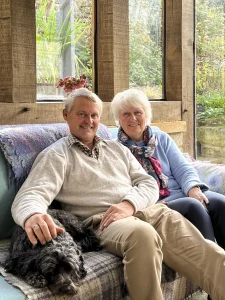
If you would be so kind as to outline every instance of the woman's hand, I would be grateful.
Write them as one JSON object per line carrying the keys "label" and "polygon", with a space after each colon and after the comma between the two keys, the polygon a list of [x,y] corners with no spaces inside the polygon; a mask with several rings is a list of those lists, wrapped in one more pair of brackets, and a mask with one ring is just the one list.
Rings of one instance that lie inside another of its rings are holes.
{"label": "woman's hand", "polygon": [[208,198],[204,195],[206,194],[202,193],[201,189],[198,187],[194,187],[190,189],[188,193],[188,196],[196,199],[201,202],[204,207],[207,208],[206,205],[207,204],[209,203]]}
{"label": "woman's hand", "polygon": [[24,228],[27,234],[30,241],[33,245],[37,244],[38,240],[39,240],[42,245],[43,245],[55,238],[56,238],[58,232],[59,233],[63,233],[64,229],[56,225],[50,215],[46,214],[40,214],[38,213],[33,215],[26,220]]}
{"label": "woman's hand", "polygon": [[123,201],[118,204],[115,204],[110,207],[105,213],[101,222],[100,229],[103,230],[103,229],[108,227],[111,223],[116,221],[133,215],[135,210],[133,205],[128,201]]}

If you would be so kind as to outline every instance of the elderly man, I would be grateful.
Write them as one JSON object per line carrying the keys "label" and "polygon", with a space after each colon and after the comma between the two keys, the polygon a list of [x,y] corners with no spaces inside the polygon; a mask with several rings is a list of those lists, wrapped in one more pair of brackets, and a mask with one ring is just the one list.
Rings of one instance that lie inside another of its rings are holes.
{"label": "elderly man", "polygon": [[15,198],[12,208],[12,212],[15,222],[24,227],[32,244],[36,244],[38,240],[43,244],[54,238],[64,230],[55,225],[52,219],[47,213],[47,209],[54,199],[60,201],[63,209],[71,211],[82,220],[86,226],[94,226],[103,246],[106,251],[123,257],[125,279],[131,300],[159,300],[163,299],[161,288],[161,274],[162,260],[173,269],[181,273],[205,290],[214,299],[225,299],[225,255],[224,250],[212,242],[205,240],[195,227],[177,212],[171,210],[163,204],[155,204],[158,199],[158,186],[155,180],[148,174],[144,170],[128,149],[115,141],[105,141],[96,135],[102,109],[102,103],[98,96],[83,87],[68,95],[63,113],[64,118],[68,123],[70,133],[68,137],[60,139],[40,153],[36,159],[29,175]]}

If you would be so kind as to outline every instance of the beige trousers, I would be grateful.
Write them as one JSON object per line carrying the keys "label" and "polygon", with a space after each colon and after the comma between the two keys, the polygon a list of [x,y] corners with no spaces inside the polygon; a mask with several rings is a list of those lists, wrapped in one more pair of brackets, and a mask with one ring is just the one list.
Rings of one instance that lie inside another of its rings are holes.
{"label": "beige trousers", "polygon": [[[123,257],[124,271],[124,275],[131,300],[159,300],[163,299],[161,288],[161,280],[162,260],[169,266],[180,273],[199,286],[212,297],[213,300],[225,300],[225,251],[216,244],[203,238],[200,232],[187,220],[179,213],[170,209],[162,204],[156,204],[138,213],[134,216],[123,219],[110,224],[110,226],[102,231],[97,228],[97,232],[106,251],[119,256]],[[101,218],[97,216],[93,218],[93,227],[98,226]]]}

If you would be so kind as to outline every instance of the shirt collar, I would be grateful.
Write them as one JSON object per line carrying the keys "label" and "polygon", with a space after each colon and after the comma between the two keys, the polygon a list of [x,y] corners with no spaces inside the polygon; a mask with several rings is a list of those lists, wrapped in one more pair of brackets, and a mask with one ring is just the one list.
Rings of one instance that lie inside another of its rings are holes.
{"label": "shirt collar", "polygon": [[[88,147],[86,146],[77,138],[70,133],[68,136],[68,143],[70,148],[73,144],[81,144],[83,146]],[[94,148],[98,143],[99,145],[100,141],[104,141],[100,136],[96,135],[94,137]]]}
{"label": "shirt collar", "polygon": [[101,141],[105,142],[104,141],[100,136],[96,135],[94,137],[94,146],[92,150],[91,150],[77,138],[70,133],[68,137],[68,141],[69,147],[72,147],[74,145],[78,147],[84,154],[90,157],[92,157],[98,159],[99,155],[99,145]]}

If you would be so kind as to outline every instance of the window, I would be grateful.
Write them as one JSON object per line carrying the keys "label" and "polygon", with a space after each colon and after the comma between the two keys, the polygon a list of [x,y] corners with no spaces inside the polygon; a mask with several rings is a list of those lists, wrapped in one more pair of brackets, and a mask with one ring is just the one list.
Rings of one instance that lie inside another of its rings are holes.
{"label": "window", "polygon": [[198,159],[209,160],[218,163],[225,163],[225,91],[225,4],[224,0],[196,0],[196,92],[197,114],[197,153]]}
{"label": "window", "polygon": [[163,5],[161,0],[129,0],[129,27],[130,49],[130,72],[129,76],[130,80],[130,87],[137,87],[143,89],[150,99],[160,99],[164,98],[163,85],[163,68],[164,64],[163,41],[164,24],[163,19]]}
{"label": "window", "polygon": [[92,71],[92,34],[91,30],[92,18],[92,0],[36,0],[36,37],[37,71],[37,100],[41,101],[45,100],[50,101],[62,100],[64,98],[63,91],[56,88],[57,81],[61,78],[68,76],[74,76],[78,77],[84,73],[88,76],[90,86],[91,85]]}

